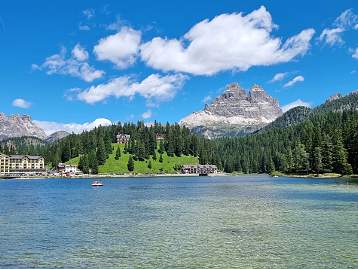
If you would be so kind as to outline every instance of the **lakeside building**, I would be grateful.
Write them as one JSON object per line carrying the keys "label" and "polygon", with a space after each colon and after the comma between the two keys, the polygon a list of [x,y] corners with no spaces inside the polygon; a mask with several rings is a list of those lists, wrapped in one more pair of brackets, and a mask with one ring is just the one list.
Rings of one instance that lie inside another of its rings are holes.
{"label": "lakeside building", "polygon": [[63,176],[72,176],[82,174],[82,171],[78,169],[78,166],[76,165],[61,163],[60,162],[57,166],[57,170],[60,175]]}
{"label": "lakeside building", "polygon": [[130,135],[126,134],[117,134],[116,138],[117,140],[117,144],[124,144],[128,143],[130,139]]}
{"label": "lakeside building", "polygon": [[183,174],[195,174],[204,175],[213,174],[217,173],[218,170],[216,165],[208,165],[210,164],[203,165],[197,164],[199,165],[183,165],[181,172]]}
{"label": "lakeside building", "polygon": [[10,163],[9,156],[5,155],[0,153],[0,175],[4,175],[9,174],[10,170]]}
{"label": "lakeside building", "polygon": [[0,153],[0,175],[37,175],[42,174],[46,172],[44,158],[41,156],[19,155],[12,155],[8,156]]}

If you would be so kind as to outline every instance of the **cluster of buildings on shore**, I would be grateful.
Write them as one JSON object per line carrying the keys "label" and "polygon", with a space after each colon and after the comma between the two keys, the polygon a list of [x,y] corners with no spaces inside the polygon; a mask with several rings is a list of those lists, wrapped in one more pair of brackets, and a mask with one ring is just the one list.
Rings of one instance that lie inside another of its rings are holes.
{"label": "cluster of buildings on shore", "polygon": [[183,165],[181,171],[182,174],[195,174],[204,175],[215,174],[219,171],[218,170],[216,165],[205,164],[207,165],[196,164],[198,165]]}
{"label": "cluster of buildings on shore", "polygon": [[[38,176],[50,176],[69,177],[83,175],[82,171],[79,170],[77,165],[71,164],[59,163],[55,168],[48,170],[45,165],[45,159],[41,156],[19,155],[7,155],[0,153],[0,177],[15,177]],[[202,165],[199,164],[195,165],[183,165],[180,171],[183,174],[196,174],[203,175],[214,174],[218,172],[216,165],[208,165],[210,164]],[[129,142],[130,138],[130,134],[122,134],[118,133],[116,137],[118,144],[125,144]],[[156,134],[157,141],[163,140],[164,136],[161,134]]]}
{"label": "cluster of buildings on shore", "polygon": [[33,175],[44,175],[46,172],[44,157],[40,156],[18,155],[6,155],[0,153],[0,175],[10,176]]}
{"label": "cluster of buildings on shore", "polygon": [[13,177],[36,176],[45,176],[49,175],[65,177],[73,176],[82,174],[82,172],[78,169],[77,165],[59,163],[56,168],[48,171],[45,165],[45,161],[42,156],[20,155],[6,155],[0,153],[0,177]]}

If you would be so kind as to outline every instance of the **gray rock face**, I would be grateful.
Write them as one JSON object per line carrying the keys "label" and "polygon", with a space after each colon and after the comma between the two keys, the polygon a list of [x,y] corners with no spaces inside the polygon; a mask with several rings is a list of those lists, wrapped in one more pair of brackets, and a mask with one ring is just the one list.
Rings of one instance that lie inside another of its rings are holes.
{"label": "gray rock face", "polygon": [[43,129],[42,129],[32,122],[31,116],[25,115],[15,115],[7,116],[3,113],[0,113],[0,140],[8,138],[17,137],[30,136],[37,137],[42,139],[46,138],[46,135]]}
{"label": "gray rock face", "polygon": [[65,131],[59,131],[57,132],[56,132],[47,137],[45,141],[47,142],[45,143],[52,143],[62,139],[68,136],[69,135],[71,134]]}
{"label": "gray rock face", "polygon": [[342,97],[342,94],[338,93],[335,94],[329,97],[327,101],[331,102],[332,101],[336,100]]}
{"label": "gray rock face", "polygon": [[216,98],[212,104],[206,105],[203,111],[195,112],[184,118],[179,123],[186,126],[195,132],[200,133],[209,138],[213,138],[225,136],[239,136],[251,133],[267,125],[278,117],[282,115],[282,111],[277,100],[268,95],[260,86],[255,85],[247,92],[237,84],[230,84],[222,95]]}

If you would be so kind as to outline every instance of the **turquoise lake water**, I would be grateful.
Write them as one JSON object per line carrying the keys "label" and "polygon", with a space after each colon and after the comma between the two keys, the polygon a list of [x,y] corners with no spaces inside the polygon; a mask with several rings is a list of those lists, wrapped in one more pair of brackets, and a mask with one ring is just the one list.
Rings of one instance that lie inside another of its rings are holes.
{"label": "turquoise lake water", "polygon": [[0,180],[0,268],[358,268],[358,185],[339,180],[274,178],[263,176],[245,176],[241,177],[192,177],[103,179],[104,187],[94,188],[90,186],[91,180],[68,180],[64,179],[36,180]]}

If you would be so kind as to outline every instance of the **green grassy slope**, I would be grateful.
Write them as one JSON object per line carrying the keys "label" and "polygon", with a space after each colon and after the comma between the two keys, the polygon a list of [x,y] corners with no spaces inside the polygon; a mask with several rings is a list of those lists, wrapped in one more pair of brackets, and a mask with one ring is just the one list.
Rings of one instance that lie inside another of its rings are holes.
{"label": "green grassy slope", "polygon": [[[161,164],[159,161],[159,154],[157,151],[157,160],[151,160],[152,164],[152,169],[149,169],[148,166],[149,160],[143,161],[134,161],[134,169],[133,173],[140,174],[150,174],[171,173],[175,173],[174,167],[179,165],[190,164],[198,164],[198,158],[193,156],[184,156],[179,157],[175,156],[170,158],[165,152],[163,155],[163,161]],[[106,174],[122,174],[129,173],[127,166],[129,154],[123,154],[124,145],[112,144],[114,149],[112,153],[109,157],[104,165],[99,166],[99,173]],[[119,160],[115,160],[115,154],[117,147],[121,147],[121,156]],[[78,164],[79,160],[78,157],[70,160],[68,163],[74,164]]]}

